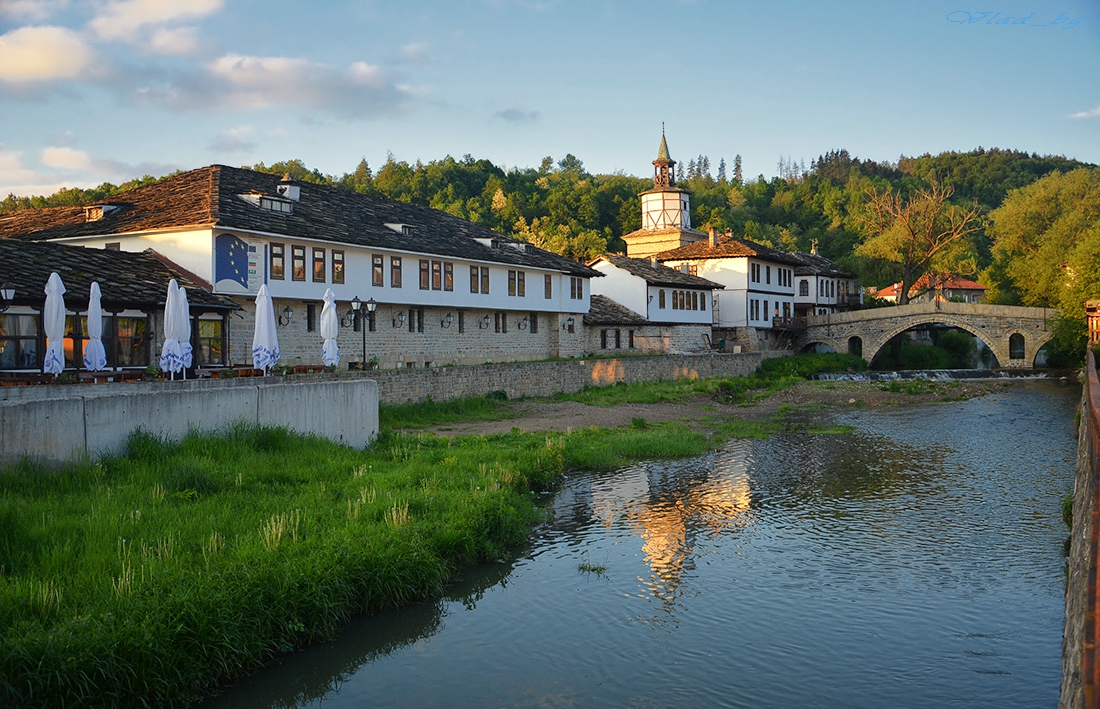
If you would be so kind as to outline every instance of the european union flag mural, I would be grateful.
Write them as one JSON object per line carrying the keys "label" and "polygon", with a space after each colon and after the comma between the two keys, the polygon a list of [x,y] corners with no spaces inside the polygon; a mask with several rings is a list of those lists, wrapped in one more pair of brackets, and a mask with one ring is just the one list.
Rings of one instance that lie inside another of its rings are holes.
{"label": "european union flag mural", "polygon": [[222,234],[215,237],[215,282],[219,283],[225,280],[231,281],[247,289],[249,272],[249,247],[242,239],[230,234]]}

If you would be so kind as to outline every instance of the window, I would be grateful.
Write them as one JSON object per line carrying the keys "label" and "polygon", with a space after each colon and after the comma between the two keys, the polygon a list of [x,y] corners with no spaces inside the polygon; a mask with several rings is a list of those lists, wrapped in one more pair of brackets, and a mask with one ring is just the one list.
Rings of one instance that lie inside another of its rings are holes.
{"label": "window", "polygon": [[672,291],[672,310],[679,310],[679,291]]}
{"label": "window", "polygon": [[292,213],[292,203],[267,197],[261,197],[259,201],[259,207],[272,211],[286,213]]}
{"label": "window", "polygon": [[631,350],[635,348],[635,330],[628,330],[628,346]]}
{"label": "window", "polygon": [[608,349],[608,329],[601,329],[600,334],[600,349]]}
{"label": "window", "polygon": [[538,333],[538,324],[539,320],[537,312],[531,312],[529,315],[529,323],[530,331],[533,335]]}
{"label": "window", "polygon": [[292,279],[296,281],[304,281],[306,278],[305,263],[305,247],[301,246],[292,246]]}
{"label": "window", "polygon": [[512,270],[508,270],[508,296],[516,296],[516,271]]}
{"label": "window", "polygon": [[502,311],[496,311],[494,315],[495,327],[495,331],[498,333],[507,333],[507,321],[506,312]]}
{"label": "window", "polygon": [[769,301],[765,300],[763,301],[762,320],[768,320],[769,305]]}
{"label": "window", "polygon": [[438,261],[431,261],[431,290],[442,290],[442,262]]}
{"label": "window", "polygon": [[570,299],[581,300],[583,299],[583,282],[581,278],[577,277],[570,277]]}
{"label": "window", "polygon": [[324,248],[313,248],[313,271],[312,278],[314,282],[324,282],[326,277],[326,257]]}
{"label": "window", "polygon": [[453,291],[454,287],[454,282],[453,263],[449,262],[445,262],[443,265],[443,291]]}
{"label": "window", "polygon": [[201,317],[198,321],[197,344],[195,360],[197,365],[220,365],[225,364],[224,347],[224,333],[223,322],[222,318],[212,319],[205,319]]}
{"label": "window", "polygon": [[765,280],[766,284],[771,284],[771,269],[769,264],[765,268]]}
{"label": "window", "polygon": [[0,314],[0,369],[38,369],[37,347],[38,337],[38,318],[33,315]]}
{"label": "window", "polygon": [[525,297],[525,271],[517,271],[517,293],[518,297]]}
{"label": "window", "polygon": [[547,300],[552,298],[552,276],[547,273],[544,277],[544,296]]}
{"label": "window", "polygon": [[458,333],[465,333],[465,324],[464,311],[460,310],[458,312]]}
{"label": "window", "polygon": [[422,290],[430,290],[430,261],[422,258],[419,262],[419,273],[420,277],[419,282],[419,288]]}
{"label": "window", "polygon": [[691,292],[691,310],[699,310],[699,305],[698,292]]}
{"label": "window", "polygon": [[752,263],[750,266],[750,279],[752,282],[759,283],[760,281],[760,264]]}
{"label": "window", "polygon": [[614,347],[617,349],[621,349],[621,331],[617,328],[614,332]]}
{"label": "window", "polygon": [[476,266],[470,266],[470,292],[475,294],[480,292],[479,268]]}
{"label": "window", "polygon": [[689,265],[689,274],[693,276],[697,276],[698,274],[698,265],[696,264],[693,264]]}
{"label": "window", "polygon": [[380,254],[372,254],[371,258],[372,264],[372,286],[377,287],[384,287],[384,257]]}
{"label": "window", "polygon": [[270,278],[280,280],[284,280],[285,266],[285,248],[283,244],[279,243],[272,243],[270,246]]}
{"label": "window", "polygon": [[104,250],[115,251],[120,251],[120,242],[109,242],[104,245]]}
{"label": "window", "polygon": [[402,288],[402,262],[401,257],[396,257],[391,257],[391,288]]}
{"label": "window", "polygon": [[149,362],[149,337],[147,333],[147,321],[145,317],[115,317],[116,325],[115,351],[116,357],[114,366],[118,367],[135,366],[147,366]]}
{"label": "window", "polygon": [[658,295],[659,305],[659,309],[666,309],[666,297],[664,289],[660,289]]}
{"label": "window", "polygon": [[307,332],[312,332],[316,330],[316,305],[312,303],[306,303],[306,328]]}
{"label": "window", "polygon": [[417,332],[423,333],[425,329],[424,320],[425,322],[425,309],[422,307],[416,309],[417,321]]}
{"label": "window", "polygon": [[332,283],[337,284],[343,284],[345,281],[344,256],[344,251],[340,250],[332,250]]}
{"label": "window", "polygon": [[480,269],[481,291],[482,294],[489,294],[490,292],[489,268],[483,265]]}
{"label": "window", "polygon": [[800,297],[809,297],[809,285],[808,280],[804,279],[800,281],[799,291]]}

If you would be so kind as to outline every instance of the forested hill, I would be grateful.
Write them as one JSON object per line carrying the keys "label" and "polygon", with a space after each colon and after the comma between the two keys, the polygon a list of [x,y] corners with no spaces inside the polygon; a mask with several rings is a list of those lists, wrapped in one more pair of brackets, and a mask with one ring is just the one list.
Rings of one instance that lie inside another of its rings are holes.
{"label": "forested hill", "polygon": [[[741,180],[739,155],[730,171],[722,159],[713,175],[709,157],[702,155],[679,162],[680,186],[691,192],[692,225],[703,230],[712,227],[787,250],[809,250],[815,243],[821,253],[858,272],[870,285],[883,285],[896,277],[888,266],[854,256],[854,249],[866,235],[861,213],[870,189],[891,187],[904,195],[931,180],[953,185],[955,204],[977,204],[985,215],[1000,205],[1009,191],[1032,183],[1052,171],[1067,172],[1086,165],[1072,159],[1008,150],[980,148],[971,152],[903,157],[895,164],[861,160],[842,150],[830,151],[806,165],[780,159],[778,178]],[[640,227],[640,192],[652,186],[651,177],[589,174],[580,160],[571,154],[556,162],[547,156],[537,168],[503,168],[467,155],[458,161],[450,157],[427,163],[389,160],[374,172],[365,160],[343,176],[327,175],[296,160],[250,166],[257,170],[290,174],[298,179],[427,205],[530,241],[555,252],[578,259],[624,248],[619,237]],[[82,203],[103,198],[157,179],[148,176],[117,186],[107,183],[91,189],[64,189],[50,196],[23,198],[9,195],[0,205],[0,211]],[[972,262],[973,276],[992,262],[991,242],[984,229],[972,235],[976,255]]]}

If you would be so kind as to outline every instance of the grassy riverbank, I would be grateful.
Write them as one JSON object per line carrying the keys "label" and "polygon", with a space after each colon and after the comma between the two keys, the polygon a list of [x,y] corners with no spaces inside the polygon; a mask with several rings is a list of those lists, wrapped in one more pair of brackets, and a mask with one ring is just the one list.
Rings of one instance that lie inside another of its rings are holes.
{"label": "grassy riverbank", "polygon": [[[612,469],[637,460],[698,455],[727,437],[767,435],[766,424],[716,420],[710,436],[676,422],[653,424],[640,420],[623,429],[584,429],[565,434],[518,433],[452,438],[385,434],[370,450],[360,451],[276,429],[239,428],[223,436],[193,434],[177,445],[135,434],[127,455],[53,470],[26,463],[0,470],[0,706],[98,706],[186,704],[282,652],[328,637],[352,614],[376,611],[435,594],[458,566],[499,557],[524,539],[539,513],[534,501],[569,469]],[[383,421],[497,415],[495,406],[434,404],[402,413],[384,412]],[[741,391],[739,379],[694,385]],[[607,397],[645,395],[624,387],[602,390]]]}

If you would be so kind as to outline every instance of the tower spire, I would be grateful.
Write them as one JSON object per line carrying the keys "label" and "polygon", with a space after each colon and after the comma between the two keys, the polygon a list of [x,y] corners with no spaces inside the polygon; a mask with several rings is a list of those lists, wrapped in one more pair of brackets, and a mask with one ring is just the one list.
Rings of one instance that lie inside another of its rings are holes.
{"label": "tower spire", "polygon": [[654,180],[654,188],[669,188],[675,186],[675,171],[674,167],[676,163],[670,157],[666,140],[664,122],[662,122],[662,135],[657,158],[653,163],[655,167]]}

